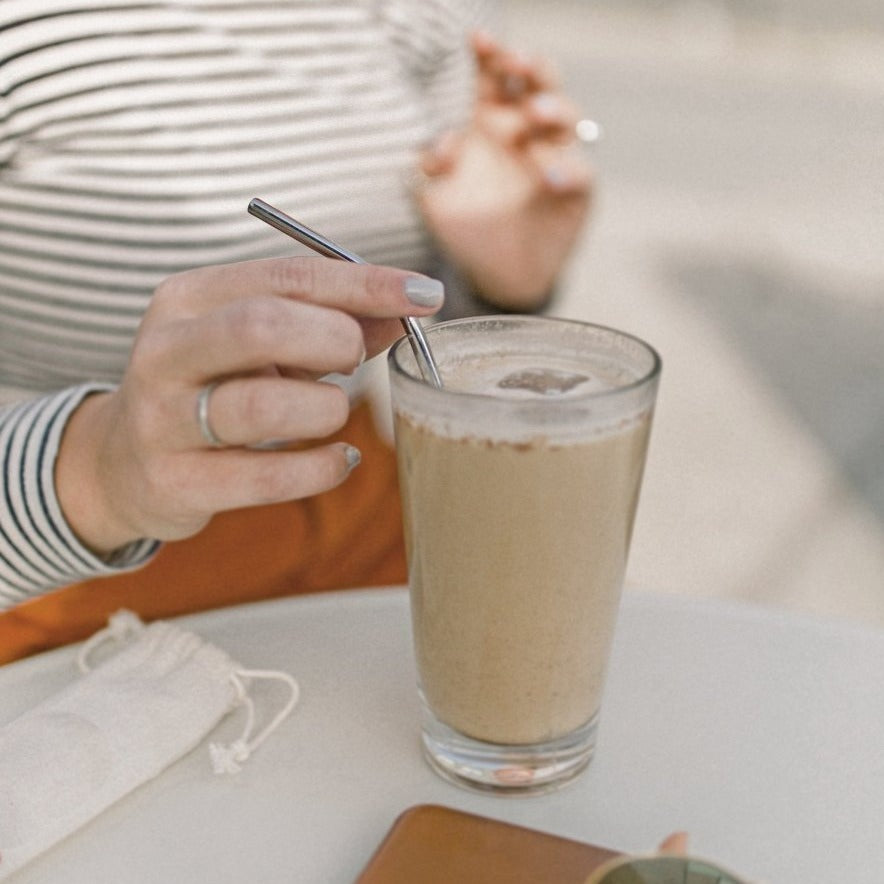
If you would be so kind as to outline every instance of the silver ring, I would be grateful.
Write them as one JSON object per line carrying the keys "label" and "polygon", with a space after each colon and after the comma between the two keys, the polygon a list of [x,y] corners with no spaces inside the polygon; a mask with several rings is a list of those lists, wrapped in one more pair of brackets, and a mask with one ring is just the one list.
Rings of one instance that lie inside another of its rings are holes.
{"label": "silver ring", "polygon": [[206,385],[200,390],[197,400],[197,420],[201,435],[208,444],[216,448],[225,447],[225,443],[218,437],[211,426],[208,414],[210,396],[218,385],[217,380]]}
{"label": "silver ring", "polygon": [[597,122],[591,119],[585,118],[578,121],[575,127],[575,134],[578,141],[585,145],[592,145],[598,142],[602,136],[602,128]]}

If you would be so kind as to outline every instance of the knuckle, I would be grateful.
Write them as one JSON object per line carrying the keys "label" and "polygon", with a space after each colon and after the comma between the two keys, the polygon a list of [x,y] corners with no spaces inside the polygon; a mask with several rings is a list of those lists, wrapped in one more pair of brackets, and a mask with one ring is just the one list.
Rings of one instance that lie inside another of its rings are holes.
{"label": "knuckle", "polygon": [[168,364],[169,354],[173,344],[171,337],[172,330],[167,326],[158,327],[154,324],[143,320],[134,341],[127,370],[133,377],[143,380],[148,388],[155,379]]}
{"label": "knuckle", "polygon": [[155,310],[161,310],[165,308],[167,303],[175,300],[177,291],[180,291],[181,285],[178,274],[165,278],[157,285],[151,297],[151,307]]}
{"label": "knuckle", "polygon": [[152,312],[165,314],[179,310],[191,288],[194,271],[190,270],[173,274],[162,280],[155,289],[151,297],[150,307]]}
{"label": "knuckle", "polygon": [[239,384],[237,406],[239,419],[248,427],[257,427],[264,428],[270,423],[279,410],[278,406],[272,397],[268,397],[260,385],[247,383]]}
{"label": "knuckle", "polygon": [[299,497],[297,490],[301,475],[299,467],[292,468],[287,458],[283,455],[278,455],[272,452],[254,452],[247,455],[248,459],[242,473],[243,490],[247,490],[247,495],[250,505],[270,504]]}
{"label": "knuckle", "polygon": [[365,343],[362,328],[358,321],[347,314],[339,313],[337,317],[338,327],[335,331],[336,340],[340,348],[342,361],[349,366],[357,366],[362,360],[365,353]]}
{"label": "knuckle", "polygon": [[315,291],[319,283],[317,277],[319,262],[317,258],[313,257],[300,256],[285,259],[274,263],[272,267],[271,282],[272,290],[281,294],[291,294],[303,296],[308,296]]}
{"label": "knuckle", "polygon": [[339,310],[329,309],[323,313],[321,325],[316,326],[313,337],[314,343],[321,339],[323,351],[326,355],[329,368],[338,371],[351,370],[360,364],[365,354],[365,343],[362,328],[359,322],[350,315]]}
{"label": "knuckle", "polygon": [[227,321],[230,325],[231,336],[251,349],[269,348],[278,340],[287,323],[284,306],[277,298],[270,296],[258,296],[236,302],[227,313]]}
{"label": "knuckle", "polygon": [[366,297],[371,301],[375,301],[380,303],[389,300],[391,285],[391,274],[389,269],[378,265],[366,265],[364,283]]}
{"label": "knuckle", "polygon": [[324,490],[336,486],[341,480],[342,471],[341,456],[332,448],[326,447],[312,452],[312,467],[314,483],[317,488]]}
{"label": "knuckle", "polygon": [[255,471],[252,480],[253,496],[256,504],[263,504],[274,503],[289,496],[286,486],[275,463],[268,459],[263,466]]}

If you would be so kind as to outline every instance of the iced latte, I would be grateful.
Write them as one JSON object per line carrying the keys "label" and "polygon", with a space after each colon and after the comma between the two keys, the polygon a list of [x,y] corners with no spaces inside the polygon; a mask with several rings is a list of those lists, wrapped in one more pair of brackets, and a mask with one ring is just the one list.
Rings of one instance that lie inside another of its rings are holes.
{"label": "iced latte", "polygon": [[414,642],[426,718],[423,737],[429,761],[447,777],[489,788],[529,791],[547,789],[575,776],[590,759],[649,435],[659,364],[655,352],[634,338],[587,324],[528,317],[505,317],[443,323],[427,333],[445,385],[441,391],[421,382],[408,349],[401,342],[390,355],[393,399],[409,569]]}

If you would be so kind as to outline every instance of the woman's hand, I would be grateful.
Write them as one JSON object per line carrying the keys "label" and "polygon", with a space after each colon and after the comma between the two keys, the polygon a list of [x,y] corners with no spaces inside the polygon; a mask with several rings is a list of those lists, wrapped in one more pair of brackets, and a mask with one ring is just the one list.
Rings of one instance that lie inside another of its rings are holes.
{"label": "woman's hand", "polygon": [[426,178],[415,194],[426,221],[440,245],[488,301],[508,309],[534,309],[542,304],[578,237],[589,209],[592,172],[576,144],[577,111],[561,92],[553,74],[544,65],[508,51],[482,33],[471,39],[478,67],[478,91],[471,124],[463,131],[445,133],[421,156],[420,167]]}
{"label": "woman's hand", "polygon": [[[430,315],[442,304],[442,286],[437,281],[398,269],[351,264],[315,256],[258,261],[194,270],[171,277],[158,287],[141,323],[122,383],[115,392],[87,397],[67,425],[56,467],[56,484],[63,513],[82,542],[101,555],[139,538],[178,539],[198,532],[217,511],[306,497],[339,485],[358,460],[358,452],[344,444],[316,445],[298,450],[258,450],[248,447],[271,439],[318,440],[342,428],[349,414],[348,396],[337,386],[319,379],[330,372],[350,373],[368,356],[375,355],[403,333],[397,317]],[[216,384],[206,402],[206,422],[225,447],[213,447],[202,434],[197,414],[200,394],[211,382]]]}

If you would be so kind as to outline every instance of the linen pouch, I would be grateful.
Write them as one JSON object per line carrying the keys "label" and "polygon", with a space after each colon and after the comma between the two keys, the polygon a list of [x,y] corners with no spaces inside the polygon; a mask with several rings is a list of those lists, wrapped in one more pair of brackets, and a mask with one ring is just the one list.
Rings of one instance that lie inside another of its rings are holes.
{"label": "linen pouch", "polygon": [[[286,672],[245,670],[224,651],[170,622],[158,621],[146,626],[133,613],[122,611],[110,617],[109,626],[83,644],[77,661],[84,676],[0,729],[0,880],[6,877],[197,746],[226,714],[241,704],[247,709],[243,736],[228,746],[209,744],[210,756],[215,773],[233,773],[294,708],[298,697],[298,684]],[[251,681],[262,677],[284,681],[290,693],[287,702],[261,732],[254,736],[255,708],[247,690]],[[89,659],[107,640],[115,640],[122,648],[92,668]]]}

